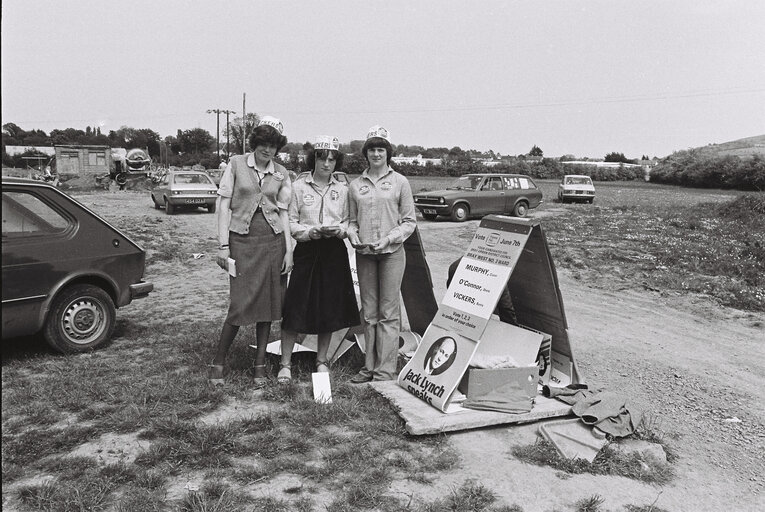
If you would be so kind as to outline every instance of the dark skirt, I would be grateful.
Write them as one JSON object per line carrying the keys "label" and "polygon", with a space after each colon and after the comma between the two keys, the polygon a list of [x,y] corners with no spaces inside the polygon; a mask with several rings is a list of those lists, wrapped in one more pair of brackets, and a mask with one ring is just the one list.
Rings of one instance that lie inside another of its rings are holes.
{"label": "dark skirt", "polygon": [[346,246],[344,242],[337,238],[324,238],[305,242],[299,242],[294,252],[294,267],[291,274],[285,300],[282,328],[304,334],[315,334],[332,332],[360,324],[359,307],[356,300]]}
{"label": "dark skirt", "polygon": [[230,255],[236,262],[237,277],[230,277],[230,304],[226,322],[231,325],[240,326],[278,320],[282,317],[282,309],[288,276],[280,274],[286,250],[284,234],[275,234],[261,212],[253,214],[248,235],[229,232]]}

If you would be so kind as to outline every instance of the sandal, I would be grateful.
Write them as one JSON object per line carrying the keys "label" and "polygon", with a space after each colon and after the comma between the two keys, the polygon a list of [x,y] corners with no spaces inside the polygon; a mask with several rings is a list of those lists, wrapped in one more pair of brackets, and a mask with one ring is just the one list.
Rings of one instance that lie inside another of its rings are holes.
{"label": "sandal", "polygon": [[225,384],[224,375],[225,369],[225,365],[220,365],[208,364],[208,382],[212,385],[217,386]]}
{"label": "sandal", "polygon": [[[256,389],[262,388],[268,383],[268,379],[265,375],[265,370],[266,364],[262,364],[260,365],[254,365],[255,372],[255,376],[253,380]],[[257,375],[260,373],[264,374],[260,376]]]}
{"label": "sandal", "polygon": [[291,372],[291,364],[284,364],[280,364],[280,369],[277,375],[277,382],[280,384],[285,384],[290,383],[292,379]]}
{"label": "sandal", "polygon": [[317,360],[316,363],[316,372],[319,373],[329,373],[329,364],[327,361],[323,361]]}

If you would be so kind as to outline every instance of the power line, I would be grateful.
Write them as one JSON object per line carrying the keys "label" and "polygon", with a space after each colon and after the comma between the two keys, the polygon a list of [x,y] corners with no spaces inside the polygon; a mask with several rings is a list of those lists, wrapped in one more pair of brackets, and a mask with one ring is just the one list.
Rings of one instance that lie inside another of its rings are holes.
{"label": "power line", "polygon": [[[399,113],[427,113],[495,110],[516,110],[534,108],[565,107],[578,105],[628,103],[706,97],[715,97],[765,92],[765,87],[758,88],[700,91],[672,94],[649,94],[600,98],[563,100],[559,101],[518,103],[499,103],[478,105],[446,106],[425,108],[421,107],[397,107],[369,110],[345,110],[341,109],[321,110],[278,110],[283,115],[287,114],[316,115],[339,114],[376,114]],[[92,122],[92,117],[83,119],[53,120],[16,120],[14,124],[24,124],[29,125],[37,123],[60,124],[71,124]],[[139,121],[132,117],[123,117],[122,124],[132,121],[143,123],[156,120],[188,117],[189,113],[176,113],[156,116],[142,116]],[[222,109],[211,109],[207,112],[219,110],[223,113]]]}

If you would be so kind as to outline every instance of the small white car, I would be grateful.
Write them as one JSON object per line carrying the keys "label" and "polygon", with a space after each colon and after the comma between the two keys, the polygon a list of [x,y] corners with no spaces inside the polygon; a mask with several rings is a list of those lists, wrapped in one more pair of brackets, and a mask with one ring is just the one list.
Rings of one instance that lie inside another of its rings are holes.
{"label": "small white car", "polygon": [[156,209],[160,209],[163,205],[167,215],[172,215],[182,208],[191,208],[206,207],[208,212],[215,213],[218,187],[207,173],[202,171],[170,171],[163,177],[158,185],[150,192],[152,201]]}
{"label": "small white car", "polygon": [[578,201],[592,203],[595,196],[595,189],[592,181],[589,176],[581,175],[565,175],[560,182],[558,189],[558,199],[563,203],[570,201]]}

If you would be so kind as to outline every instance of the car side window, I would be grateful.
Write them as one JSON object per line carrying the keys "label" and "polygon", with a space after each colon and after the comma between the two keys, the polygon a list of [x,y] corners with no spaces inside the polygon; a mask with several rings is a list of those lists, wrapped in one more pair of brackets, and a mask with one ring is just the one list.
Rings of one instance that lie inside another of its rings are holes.
{"label": "car side window", "polygon": [[520,187],[519,182],[517,177],[507,177],[503,180],[505,180],[506,187],[509,189],[519,189]]}
{"label": "car side window", "polygon": [[497,177],[488,177],[481,189],[485,191],[493,191],[502,190],[502,185],[501,178]]}
{"label": "car side window", "polygon": [[532,182],[527,178],[520,177],[522,178],[518,178],[518,181],[521,189],[526,189],[535,188]]}
{"label": "car side window", "polygon": [[70,226],[69,220],[38,197],[30,193],[21,191],[3,191],[2,196],[2,238],[21,238],[29,236],[59,234],[64,233]]}

